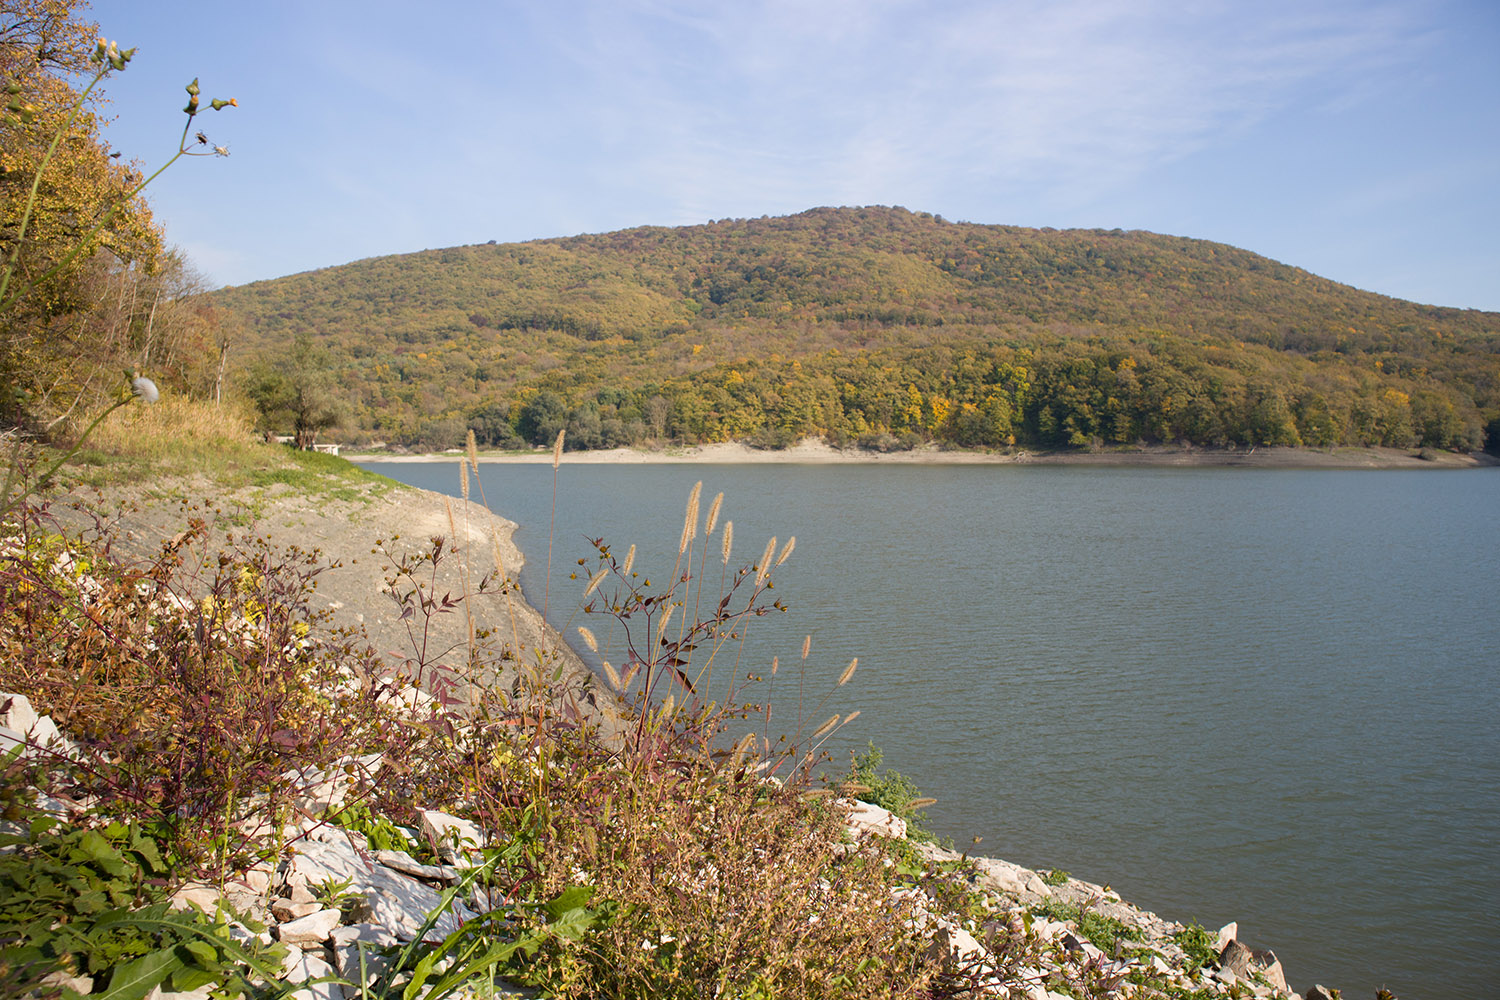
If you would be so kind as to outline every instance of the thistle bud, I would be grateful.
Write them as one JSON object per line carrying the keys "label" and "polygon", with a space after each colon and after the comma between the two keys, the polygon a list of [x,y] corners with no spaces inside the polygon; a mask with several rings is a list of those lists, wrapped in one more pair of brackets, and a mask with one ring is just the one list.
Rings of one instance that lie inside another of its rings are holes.
{"label": "thistle bud", "polygon": [[197,97],[200,93],[200,90],[198,78],[195,78],[185,89],[188,94],[193,97]]}

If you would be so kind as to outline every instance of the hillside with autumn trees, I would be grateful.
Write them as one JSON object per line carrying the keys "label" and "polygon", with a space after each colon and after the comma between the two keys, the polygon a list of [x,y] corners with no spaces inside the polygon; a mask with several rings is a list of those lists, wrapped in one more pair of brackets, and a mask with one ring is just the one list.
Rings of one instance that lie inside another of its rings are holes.
{"label": "hillside with autumn trees", "polygon": [[[224,386],[228,348],[204,291],[208,286],[181,252],[169,246],[142,193],[151,179],[182,158],[213,155],[194,95],[183,117],[180,153],[150,166],[127,158],[104,139],[110,77],[124,71],[135,52],[104,41],[83,0],[5,0],[0,5],[0,257],[0,438],[75,440],[74,429],[119,395],[123,370],[147,371],[164,390],[178,396],[219,399]],[[201,110],[217,110],[236,102],[208,99]]]}
{"label": "hillside with autumn trees", "polygon": [[1082,448],[1182,442],[1206,446],[1373,445],[1469,450],[1500,441],[1500,314],[1420,305],[1358,290],[1231,246],[1136,231],[1058,230],[958,223],[900,208],[821,208],[784,218],[739,219],[511,244],[480,244],[372,259],[215,292],[208,300],[234,335],[250,393],[280,431],[309,404],[342,440],[432,449],[458,445],[469,428],[491,447],[547,443],[565,426],[570,448],[740,440],[773,448],[810,435],[889,451],[931,441],[962,448]]}

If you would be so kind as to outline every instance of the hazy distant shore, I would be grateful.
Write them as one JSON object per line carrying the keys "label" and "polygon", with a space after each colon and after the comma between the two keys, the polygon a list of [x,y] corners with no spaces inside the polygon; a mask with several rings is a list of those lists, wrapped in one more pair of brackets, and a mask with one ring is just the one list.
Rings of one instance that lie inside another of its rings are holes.
{"label": "hazy distant shore", "polygon": [[[760,450],[737,442],[651,450],[622,448],[564,453],[562,461],[568,464],[841,464],[1014,464],[1351,469],[1440,468],[1471,468],[1500,465],[1500,458],[1482,453],[1464,454],[1427,450],[1373,447],[1321,449],[1299,448],[1212,449],[1165,446],[1092,452],[1032,452],[996,453],[941,450],[931,447],[884,454],[855,448],[841,449],[811,439],[782,450]],[[359,452],[351,449],[345,456],[357,462],[427,462],[454,461],[462,452],[456,449],[444,453],[416,455],[383,452]],[[480,452],[481,463],[538,464],[552,462],[550,448],[524,452]]]}

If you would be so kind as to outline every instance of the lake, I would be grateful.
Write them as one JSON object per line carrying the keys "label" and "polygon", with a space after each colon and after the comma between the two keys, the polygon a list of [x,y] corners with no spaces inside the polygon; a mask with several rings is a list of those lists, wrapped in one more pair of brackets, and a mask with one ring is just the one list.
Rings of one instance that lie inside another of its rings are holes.
{"label": "lake", "polygon": [[[770,534],[798,539],[774,592],[793,609],[773,627],[757,629],[748,662],[764,673],[771,651],[790,664],[810,633],[819,697],[855,655],[861,668],[824,712],[861,710],[835,761],[870,741],[939,803],[928,811],[935,831],[981,853],[1109,884],[1136,905],[1211,928],[1238,919],[1244,941],[1278,952],[1295,990],[1320,982],[1364,998],[1384,984],[1404,999],[1495,996],[1500,978],[1492,911],[1500,895],[1500,614],[1500,470],[1398,471],[1095,468],[1000,465],[592,465],[564,462],[559,473],[551,596],[554,623],[565,623],[583,584],[565,579],[598,535],[620,550],[635,542],[648,573],[669,573],[691,484],[704,480],[704,505],[719,490],[735,526],[736,562],[756,559]],[[552,495],[551,466],[490,464],[481,477],[490,508],[521,524],[515,539],[530,560],[522,585],[541,605]],[[364,463],[393,478],[457,495],[457,464]],[[796,716],[783,666],[778,722]]]}

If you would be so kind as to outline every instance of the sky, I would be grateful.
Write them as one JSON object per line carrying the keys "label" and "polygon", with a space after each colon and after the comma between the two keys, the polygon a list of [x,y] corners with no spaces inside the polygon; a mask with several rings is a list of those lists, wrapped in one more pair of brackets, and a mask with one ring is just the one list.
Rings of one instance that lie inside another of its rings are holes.
{"label": "sky", "polygon": [[195,121],[229,157],[179,161],[147,190],[159,222],[212,284],[241,284],[374,256],[473,243],[517,241],[727,218],[788,215],[818,206],[897,205],[971,223],[1140,230],[1226,242],[1362,289],[1430,304],[1500,311],[1500,4],[1493,0],[866,0],[430,0],[425,5],[383,0],[263,0],[257,4],[166,0],[95,0],[91,12],[105,36],[139,53],[109,85],[112,147],[152,169],[176,152],[187,81],[199,77],[204,97],[236,98],[240,106]]}

